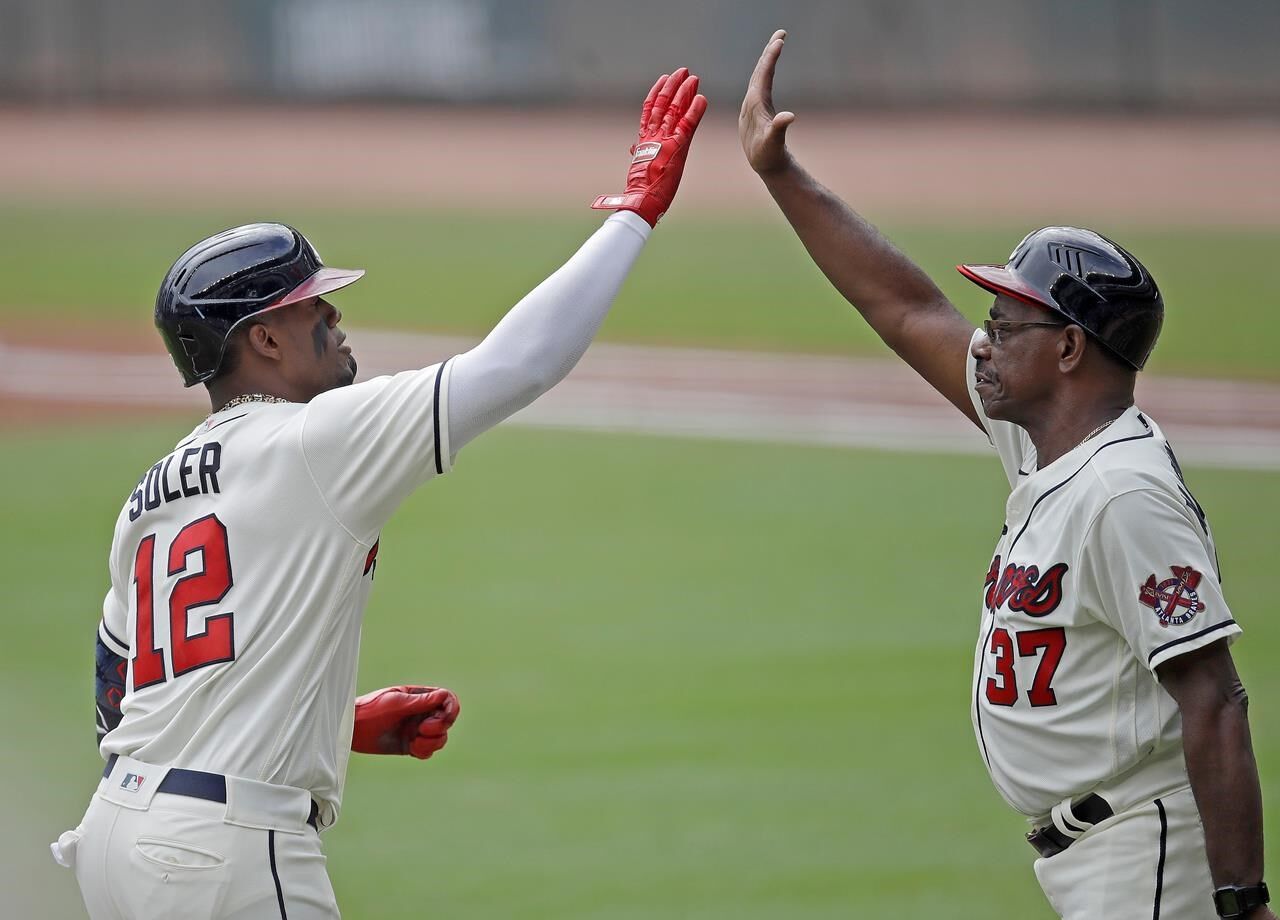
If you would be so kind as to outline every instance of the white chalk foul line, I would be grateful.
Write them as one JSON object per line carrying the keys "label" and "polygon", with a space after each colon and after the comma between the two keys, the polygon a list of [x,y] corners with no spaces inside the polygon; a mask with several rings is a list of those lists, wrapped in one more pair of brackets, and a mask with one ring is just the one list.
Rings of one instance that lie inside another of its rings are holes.
{"label": "white chalk foul line", "polygon": [[[899,361],[596,344],[568,379],[510,421],[521,425],[685,437],[937,453],[982,454],[990,450],[983,435]],[[1280,471],[1280,386],[1264,383],[1168,378],[1142,378],[1138,402],[1161,423],[1188,465]],[[8,397],[138,408],[188,408],[197,413],[207,406],[202,388],[182,389],[170,360],[165,355],[119,355],[0,343],[0,393]],[[474,340],[402,333],[356,331],[351,334],[363,378],[429,365],[473,346]]]}

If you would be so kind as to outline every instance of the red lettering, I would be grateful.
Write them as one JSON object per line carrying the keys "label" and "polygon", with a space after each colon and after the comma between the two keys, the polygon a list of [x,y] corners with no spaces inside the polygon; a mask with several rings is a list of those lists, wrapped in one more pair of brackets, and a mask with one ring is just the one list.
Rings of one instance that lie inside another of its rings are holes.
{"label": "red lettering", "polygon": [[1045,616],[1057,608],[1063,599],[1063,578],[1068,569],[1066,563],[1057,563],[1037,579],[1032,573],[1036,571],[1034,566],[1028,569],[1028,583],[1009,600],[1009,609],[1026,613],[1034,617]]}
{"label": "red lettering", "polygon": [[1063,598],[1063,579],[1069,567],[1064,563],[1058,563],[1050,567],[1042,576],[1036,564],[1025,567],[1012,564],[1007,565],[997,581],[1000,559],[997,555],[986,576],[984,601],[987,608],[993,612],[1007,603],[1009,610],[1026,613],[1035,617],[1045,616],[1058,608]]}
{"label": "red lettering", "polygon": [[986,697],[993,705],[1011,706],[1016,703],[1018,693],[1016,683],[1016,676],[1013,665],[1014,651],[1013,643],[1007,630],[999,627],[992,632],[990,650],[995,656],[995,666],[997,677],[988,677],[986,683]]}
{"label": "red lettering", "polygon": [[199,549],[202,557],[202,570],[186,574],[175,583],[169,602],[173,672],[175,677],[210,664],[234,659],[232,612],[207,617],[203,631],[188,636],[188,613],[193,609],[218,603],[226,594],[232,584],[226,527],[212,514],[185,526],[170,546],[168,563],[170,576],[186,572],[188,557]]}
{"label": "red lettering", "polygon": [[[185,526],[171,543],[168,554],[168,575],[183,575],[175,584],[169,598],[170,653],[174,678],[209,664],[234,659],[233,612],[206,617],[202,632],[188,636],[189,611],[220,602],[233,585],[226,528],[215,515],[208,515]],[[133,658],[133,687],[135,691],[167,680],[163,649],[156,643],[154,631],[153,573],[156,535],[150,534],[140,542],[135,558],[134,577],[137,614]],[[198,550],[202,560],[201,570],[187,572],[188,560]]]}
{"label": "red lettering", "polygon": [[999,576],[1001,557],[997,554],[993,559],[984,581],[985,595],[985,604],[988,609],[993,611],[997,605],[995,603],[995,596],[996,586]]}
{"label": "red lettering", "polygon": [[150,533],[141,541],[135,554],[134,579],[136,608],[135,653],[132,660],[133,672],[133,686],[135,690],[161,682],[166,679],[163,654],[156,646],[154,637],[153,574],[155,535]]}
{"label": "red lettering", "polygon": [[1019,632],[1017,636],[1018,653],[1024,657],[1034,657],[1040,650],[1044,652],[1037,667],[1032,686],[1028,693],[1028,698],[1032,706],[1036,707],[1057,705],[1056,695],[1051,684],[1065,649],[1066,637],[1064,627],[1049,628]]}

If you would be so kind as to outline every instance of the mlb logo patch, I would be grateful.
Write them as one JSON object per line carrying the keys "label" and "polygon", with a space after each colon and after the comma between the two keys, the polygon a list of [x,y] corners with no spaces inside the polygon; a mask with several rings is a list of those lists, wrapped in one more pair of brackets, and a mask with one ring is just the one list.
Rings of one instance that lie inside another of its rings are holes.
{"label": "mlb logo patch", "polygon": [[144,776],[133,773],[126,773],[120,785],[121,788],[130,792],[138,792],[144,781]]}

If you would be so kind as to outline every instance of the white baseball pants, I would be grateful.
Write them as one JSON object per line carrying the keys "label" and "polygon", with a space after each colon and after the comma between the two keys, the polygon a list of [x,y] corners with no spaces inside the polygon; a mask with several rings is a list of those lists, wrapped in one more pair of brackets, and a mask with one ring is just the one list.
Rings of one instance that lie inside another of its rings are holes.
{"label": "white baseball pants", "polygon": [[1065,920],[1217,920],[1212,898],[1214,889],[1209,870],[1200,815],[1189,787],[1122,812],[1090,828],[1067,849],[1051,857],[1035,860],[1035,873],[1053,909]]}
{"label": "white baseball pants", "polygon": [[[55,859],[74,869],[90,920],[216,920],[331,920],[340,916],[317,832],[305,822],[306,807],[295,801],[300,791],[253,782],[247,792],[234,777],[227,780],[228,803],[156,792],[164,770],[123,758],[99,786],[79,827],[63,834],[54,848]],[[144,770],[150,790],[122,786],[130,771]],[[272,799],[271,790],[282,790]]]}

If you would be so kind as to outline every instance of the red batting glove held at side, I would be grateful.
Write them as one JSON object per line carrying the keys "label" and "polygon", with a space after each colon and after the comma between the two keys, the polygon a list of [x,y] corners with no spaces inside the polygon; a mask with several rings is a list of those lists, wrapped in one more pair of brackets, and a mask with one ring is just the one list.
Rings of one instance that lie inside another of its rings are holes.
{"label": "red batting glove held at side", "polygon": [[378,690],[357,698],[355,702],[355,722],[351,747],[355,753],[409,755],[425,760],[447,744],[447,733],[460,712],[459,701],[452,691],[440,688],[404,685]]}
{"label": "red batting glove held at side", "polygon": [[707,98],[697,93],[699,77],[689,74],[687,68],[681,68],[673,74],[660,77],[648,94],[643,105],[637,142],[631,149],[633,157],[624,193],[617,195],[602,195],[594,201],[591,208],[635,211],[653,227],[672,204],[683,172],[690,142],[707,106]]}

